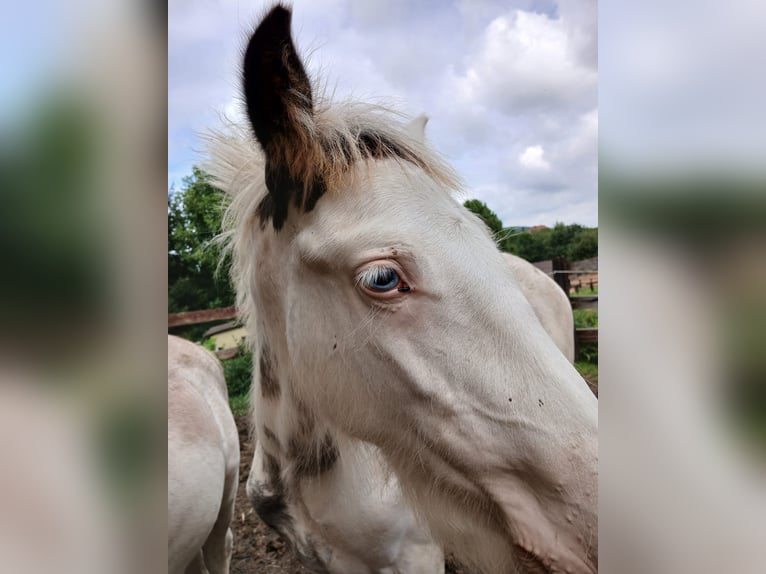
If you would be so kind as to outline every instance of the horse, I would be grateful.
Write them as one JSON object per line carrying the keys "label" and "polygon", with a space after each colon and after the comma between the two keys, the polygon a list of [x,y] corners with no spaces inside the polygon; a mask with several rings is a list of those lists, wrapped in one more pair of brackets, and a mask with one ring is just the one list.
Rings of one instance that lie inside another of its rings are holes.
{"label": "horse", "polygon": [[[273,430],[277,428],[275,412],[284,416],[292,404],[281,397],[264,398],[257,383],[251,398],[254,413],[252,429],[257,441],[246,489],[257,514],[289,542],[306,567],[315,571],[336,574],[394,571],[412,573],[440,573],[444,571],[444,556],[440,547],[418,522],[379,450],[371,445],[349,440],[338,445],[337,463],[332,471],[322,475],[321,484],[295,478],[282,480],[279,469],[288,465],[289,454],[280,447],[280,440]],[[506,253],[508,264],[541,323],[567,357],[573,360],[573,318],[568,298],[556,283],[534,266],[521,258]],[[413,136],[424,142],[427,117],[422,114],[404,127]],[[237,153],[246,162],[253,154],[250,143],[242,139],[228,144],[241,146]],[[274,504],[275,493],[285,494],[285,484],[289,484],[291,493],[282,504]],[[271,376],[268,365],[264,360],[256,376],[262,380]]]}
{"label": "horse", "polygon": [[[259,443],[247,490],[260,516],[289,540],[304,562],[317,572],[415,571],[389,562],[378,567],[357,563],[345,543],[362,549],[374,539],[364,522],[357,522],[360,540],[343,541],[335,528],[350,516],[350,526],[365,514],[364,502],[390,508],[406,522],[410,504],[426,528],[416,521],[400,530],[426,534],[479,572],[597,572],[597,400],[544,328],[485,226],[454,198],[461,182],[450,167],[403,123],[382,107],[349,102],[334,104],[316,95],[291,37],[291,10],[278,4],[265,16],[251,36],[244,56],[243,89],[250,132],[212,138],[210,171],[231,199],[224,219],[239,307],[254,350],[253,419]],[[386,493],[364,492],[364,472],[384,460],[376,476],[389,470],[398,488]],[[363,480],[343,481],[361,471]],[[415,561],[431,569],[433,559]],[[434,549],[428,540],[416,550]]]}
{"label": "horse", "polygon": [[228,395],[221,364],[213,354],[196,344],[174,336],[168,336],[168,571],[173,574],[187,572],[222,574],[228,573],[232,551],[233,537],[230,528],[238,486],[239,454],[238,432],[228,404]]}
{"label": "horse", "polygon": [[511,268],[517,283],[522,292],[532,307],[543,328],[550,336],[558,348],[571,364],[575,361],[574,320],[570,300],[564,290],[544,272],[525,260],[509,253],[504,253],[505,260]]}

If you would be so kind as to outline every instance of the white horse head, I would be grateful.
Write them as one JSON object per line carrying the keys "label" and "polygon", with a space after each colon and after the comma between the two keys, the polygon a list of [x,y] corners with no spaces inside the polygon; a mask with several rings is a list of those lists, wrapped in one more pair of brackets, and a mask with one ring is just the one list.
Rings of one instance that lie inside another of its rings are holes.
{"label": "white horse head", "polygon": [[509,267],[482,224],[452,197],[459,184],[452,171],[409,129],[376,107],[347,104],[335,106],[316,100],[290,35],[290,11],[278,5],[266,16],[252,36],[245,56],[244,93],[252,128],[262,152],[233,138],[216,145],[213,171],[234,197],[229,212],[239,304],[253,333],[257,362],[255,419],[271,428],[258,432],[261,444],[281,456],[263,469],[259,503],[270,508],[274,527],[290,530],[283,508],[292,488],[304,478],[317,484],[343,460],[345,440],[364,441],[378,447],[434,536],[462,560],[485,572],[597,571],[597,400],[540,324]]}

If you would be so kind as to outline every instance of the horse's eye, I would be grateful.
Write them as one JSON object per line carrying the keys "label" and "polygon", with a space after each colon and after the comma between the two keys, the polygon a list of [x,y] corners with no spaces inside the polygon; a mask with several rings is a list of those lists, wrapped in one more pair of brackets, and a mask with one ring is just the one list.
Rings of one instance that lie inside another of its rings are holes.
{"label": "horse's eye", "polygon": [[361,279],[364,286],[374,291],[383,292],[390,291],[397,288],[401,280],[398,274],[393,268],[387,267],[374,267],[365,272]]}

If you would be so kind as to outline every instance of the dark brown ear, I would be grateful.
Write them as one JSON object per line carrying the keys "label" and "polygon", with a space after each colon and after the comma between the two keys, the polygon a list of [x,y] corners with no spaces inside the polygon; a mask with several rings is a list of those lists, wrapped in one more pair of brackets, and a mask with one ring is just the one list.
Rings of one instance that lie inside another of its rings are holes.
{"label": "dark brown ear", "polygon": [[307,193],[312,196],[310,188],[317,184],[305,178],[315,142],[310,142],[305,123],[313,116],[312,90],[309,79],[295,48],[291,35],[291,10],[282,5],[275,5],[263,19],[251,37],[244,57],[243,86],[247,112],[256,137],[265,152],[266,160],[266,184],[269,192],[260,209],[262,223],[271,218],[276,229],[282,228],[291,198],[296,204],[304,202]]}
{"label": "dark brown ear", "polygon": [[302,63],[296,51],[291,35],[291,10],[281,5],[276,5],[263,19],[251,37],[244,57],[244,92],[248,115],[258,140],[266,151],[281,137],[289,136],[296,126],[291,125],[290,118],[300,111],[312,112],[312,95],[310,83]]}

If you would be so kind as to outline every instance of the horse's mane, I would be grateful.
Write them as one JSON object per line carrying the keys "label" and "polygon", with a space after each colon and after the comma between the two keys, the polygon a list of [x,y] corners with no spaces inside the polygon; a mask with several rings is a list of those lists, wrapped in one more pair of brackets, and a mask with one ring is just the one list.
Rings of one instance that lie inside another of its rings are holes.
{"label": "horse's mane", "polygon": [[[301,173],[309,179],[322,179],[328,193],[359,187],[352,184],[361,171],[353,168],[375,159],[392,159],[418,167],[448,191],[461,190],[461,181],[451,167],[423,141],[409,132],[401,114],[379,105],[352,103],[332,104],[321,100],[310,116],[302,117],[300,121],[314,143],[303,146]],[[212,183],[224,191],[228,199],[222,222],[222,233],[216,240],[224,246],[222,259],[231,254],[231,276],[237,295],[237,304],[241,319],[251,333],[258,333],[252,297],[255,258],[255,231],[263,226],[258,221],[259,209],[268,193],[265,181],[265,158],[260,145],[248,128],[230,123],[224,130],[211,132],[208,136],[208,158],[203,167],[212,177]]]}

